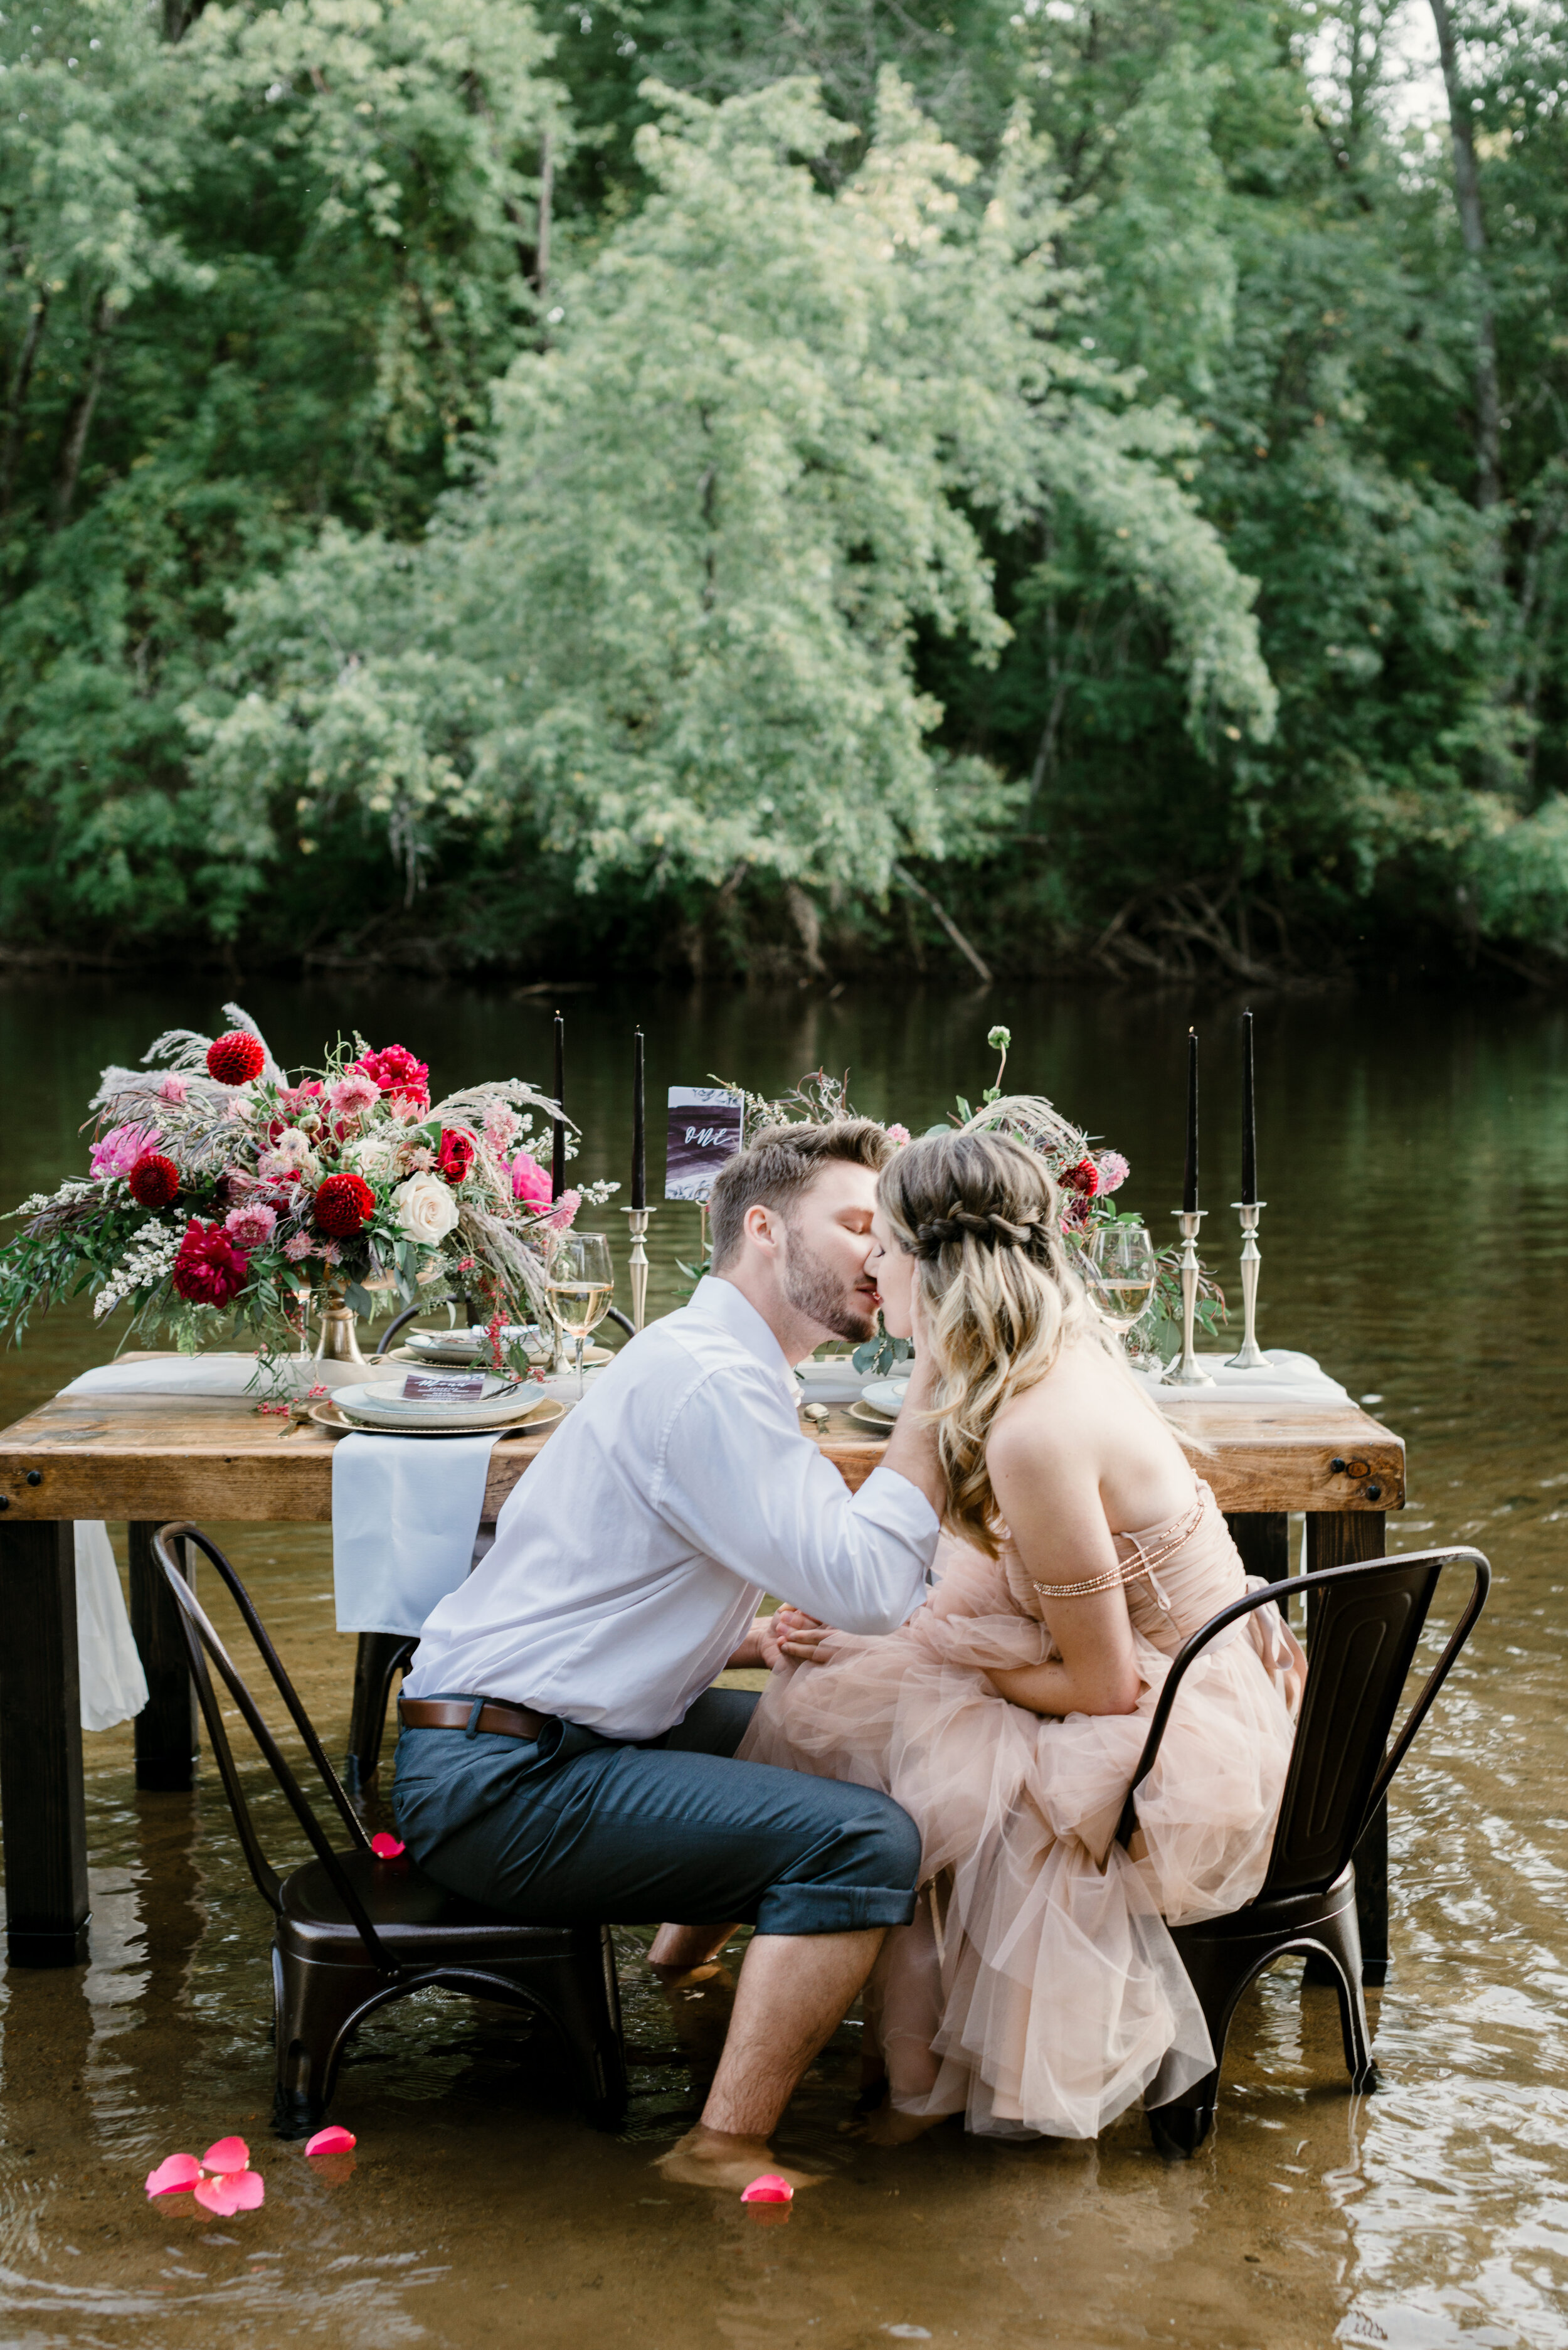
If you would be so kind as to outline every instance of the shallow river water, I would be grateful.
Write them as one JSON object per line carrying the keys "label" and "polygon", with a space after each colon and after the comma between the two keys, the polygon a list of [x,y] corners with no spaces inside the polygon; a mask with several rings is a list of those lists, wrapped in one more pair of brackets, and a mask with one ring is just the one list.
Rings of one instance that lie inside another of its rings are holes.
{"label": "shallow river water", "polygon": [[[1135,2109],[1095,2145],[975,2143],[951,2126],[894,2156],[840,2137],[856,2073],[856,2029],[840,2032],[794,2102],[780,2151],[830,2175],[774,2227],[724,2198],[665,2187],[650,2160],[695,2113],[723,1994],[666,1998],[620,1938],[635,2099],[620,2137],[588,2131],[563,2097],[547,2043],[510,2016],[438,1994],[393,2008],[362,2035],[333,2109],[359,2142],[327,2178],[271,2136],[269,1918],[244,1870],[213,1771],[189,1797],[136,1793],[129,1727],[86,1740],[94,1922],[87,1970],[6,1975],[0,2007],[0,2343],[157,2349],[192,2343],[587,2346],[632,2342],[642,2350],[864,2350],[893,2339],[1014,2345],[1568,2345],[1568,1461],[1563,1444],[1568,1205],[1568,1014],[1555,1005],[1391,994],[1258,1003],[1263,1341],[1310,1350],[1410,1443],[1409,1499],[1391,1546],[1472,1540],[1497,1568],[1490,1607],[1395,1789],[1392,1961],[1386,1989],[1370,1994],[1383,2093],[1347,2095],[1333,1996],[1282,1965],[1248,1995],[1232,2031],[1216,2134],[1189,2165],[1161,2163]],[[1165,1230],[1181,1173],[1180,1036],[1192,1017],[1204,1034],[1206,1253],[1228,1275],[1236,1252],[1235,1002],[997,988],[982,995],[898,983],[839,993],[569,994],[567,1104],[586,1127],[582,1172],[625,1176],[630,1026],[647,1025],[650,1099],[715,1072],[774,1091],[820,1063],[850,1075],[858,1105],[919,1128],[991,1079],[987,1026],[1012,1024],[1011,1084],[1044,1092],[1133,1162],[1126,1200]],[[81,1166],[78,1125],[99,1066],[134,1057],[164,1024],[218,1025],[219,986],[0,988],[0,1193],[7,1202]],[[285,1061],[308,1060],[340,1025],[427,1056],[438,1087],[511,1073],[548,1084],[550,1003],[539,997],[337,984],[243,991]],[[327,1530],[220,1526],[332,1745],[347,1729],[352,1646],[333,1632]],[[238,2129],[268,2183],[265,2210],[223,2222],[140,2191],[154,2162]],[[10,1420],[111,1343],[71,1312],[0,1357],[0,1409]],[[653,1221],[654,1307],[678,1304],[696,1211],[670,1205]],[[278,1857],[295,1846],[263,1794]]]}

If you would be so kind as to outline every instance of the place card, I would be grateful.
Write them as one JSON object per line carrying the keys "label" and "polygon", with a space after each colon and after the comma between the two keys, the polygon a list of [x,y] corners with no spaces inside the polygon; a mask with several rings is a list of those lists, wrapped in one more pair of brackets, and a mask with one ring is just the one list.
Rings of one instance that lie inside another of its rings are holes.
{"label": "place card", "polygon": [[668,1091],[666,1199],[706,1202],[715,1177],[728,1159],[742,1149],[742,1096],[719,1088],[671,1087]]}
{"label": "place card", "polygon": [[402,1390],[403,1399],[455,1402],[483,1400],[486,1380],[483,1374],[460,1372],[447,1375],[431,1372],[411,1372],[406,1376]]}

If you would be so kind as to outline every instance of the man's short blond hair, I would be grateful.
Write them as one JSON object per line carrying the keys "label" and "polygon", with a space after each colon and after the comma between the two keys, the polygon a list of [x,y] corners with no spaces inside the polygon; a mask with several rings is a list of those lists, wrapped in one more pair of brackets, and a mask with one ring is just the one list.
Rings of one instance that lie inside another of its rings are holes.
{"label": "man's short blond hair", "polygon": [[827,1163],[843,1160],[879,1173],[894,1154],[895,1145],[884,1128],[868,1118],[846,1118],[825,1124],[782,1124],[761,1129],[750,1144],[726,1162],[714,1182],[709,1200],[712,1267],[717,1272],[729,1263],[742,1244],[745,1214],[753,1205],[763,1205],[789,1219],[793,1209]]}

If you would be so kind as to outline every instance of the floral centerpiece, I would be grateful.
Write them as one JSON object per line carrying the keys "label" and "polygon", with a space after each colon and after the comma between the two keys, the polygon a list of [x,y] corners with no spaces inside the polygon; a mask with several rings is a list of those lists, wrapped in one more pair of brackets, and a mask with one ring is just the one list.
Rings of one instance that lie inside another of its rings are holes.
{"label": "floral centerpiece", "polygon": [[543,1249],[549,1229],[568,1227],[584,1200],[597,1205],[618,1187],[600,1183],[552,1201],[548,1160],[557,1106],[524,1081],[509,1078],[457,1090],[432,1105],[427,1066],[403,1046],[340,1041],[317,1068],[286,1074],[248,1015],[227,1004],[232,1028],[215,1038],[175,1029],[156,1039],[139,1069],[108,1068],[93,1098],[88,1170],[14,1210],[22,1228],[0,1251],[0,1323],[16,1340],[34,1311],[88,1290],[98,1319],[129,1306],[125,1340],[170,1333],[183,1351],[248,1328],[264,1355],[299,1347],[309,1305],[368,1315],[418,1301],[458,1303],[493,1327],[527,1318],[544,1286]]}
{"label": "floral centerpiece", "polygon": [[[1093,1234],[1109,1224],[1140,1224],[1141,1217],[1121,1211],[1111,1202],[1132,1171],[1124,1154],[1098,1144],[1042,1096],[1003,1095],[1002,1081],[1012,1038],[1007,1027],[992,1028],[987,1042],[1000,1056],[994,1083],[983,1091],[978,1109],[961,1095],[949,1118],[925,1131],[991,1130],[1007,1133],[1043,1158],[1059,1193],[1062,1232],[1083,1267],[1087,1267]],[[847,1082],[818,1070],[805,1077],[787,1094],[772,1101],[716,1076],[712,1081],[742,1098],[742,1142],[749,1142],[764,1125],[796,1122],[823,1123],[857,1115],[847,1097]],[[1182,1310],[1178,1247],[1158,1252],[1155,1287],[1137,1332],[1152,1352],[1172,1351],[1179,1339]],[[855,1367],[885,1374],[912,1352],[910,1342],[880,1333],[854,1350]],[[1209,1336],[1226,1313],[1219,1283],[1205,1270],[1201,1272],[1196,1321]],[[885,1129],[898,1145],[912,1139],[909,1128],[897,1121],[887,1121]],[[681,1267],[693,1276],[705,1267]]]}

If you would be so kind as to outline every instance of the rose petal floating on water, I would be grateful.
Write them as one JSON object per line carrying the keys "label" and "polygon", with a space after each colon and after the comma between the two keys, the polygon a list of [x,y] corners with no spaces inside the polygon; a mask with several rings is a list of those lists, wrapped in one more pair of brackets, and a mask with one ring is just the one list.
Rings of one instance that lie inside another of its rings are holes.
{"label": "rose petal floating on water", "polygon": [[265,2182],[261,2175],[248,2169],[229,2177],[225,2182],[234,2199],[233,2208],[238,2211],[259,2209],[265,2200]]}
{"label": "rose petal floating on water", "polygon": [[236,2178],[233,2174],[202,2178],[193,2190],[195,2202],[205,2210],[222,2217],[232,2217],[239,2207]]}
{"label": "rose petal floating on water", "polygon": [[777,2174],[762,2174],[748,2184],[741,2197],[742,2203],[787,2203],[793,2200],[794,2189],[787,2181]]}
{"label": "rose petal floating on water", "polygon": [[239,2137],[229,2137],[214,2142],[202,2158],[202,2168],[206,2170],[223,2174],[242,2172],[248,2168],[250,2160],[248,2145]]}
{"label": "rose petal floating on water", "polygon": [[342,2126],[334,2125],[327,2126],[314,2135],[307,2142],[304,2150],[307,2157],[349,2151],[355,2147],[357,2141],[354,2135]]}
{"label": "rose petal floating on water", "polygon": [[403,1843],[385,1832],[379,1832],[370,1839],[371,1852],[379,1859],[393,1859],[402,1856],[406,1848]]}
{"label": "rose petal floating on water", "polygon": [[171,2155],[146,2177],[146,2193],[151,2198],[173,2192],[189,2191],[195,2187],[201,2177],[201,2167],[192,2156],[183,2152]]}

